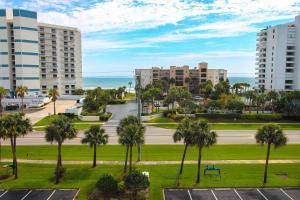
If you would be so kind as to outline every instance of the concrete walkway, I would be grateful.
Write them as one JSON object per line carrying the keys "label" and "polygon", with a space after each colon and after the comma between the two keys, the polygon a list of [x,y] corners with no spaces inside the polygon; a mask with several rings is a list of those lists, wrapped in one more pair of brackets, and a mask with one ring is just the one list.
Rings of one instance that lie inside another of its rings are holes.
{"label": "concrete walkway", "polygon": [[[266,160],[204,160],[203,159],[202,164],[264,164]],[[179,164],[182,162],[180,161],[142,161],[138,162],[134,162],[134,164],[139,165],[166,165]],[[18,163],[42,164],[55,164],[58,162],[55,160],[34,160],[18,159]],[[270,165],[271,164],[300,164],[300,160],[269,160]],[[125,161],[97,161],[97,164],[116,165],[123,165]],[[91,161],[63,161],[63,164],[72,164],[76,165],[85,164],[90,164],[93,162]],[[197,164],[197,160],[187,160],[186,159],[185,164]],[[10,162],[13,160],[9,159],[2,159],[2,162]]]}

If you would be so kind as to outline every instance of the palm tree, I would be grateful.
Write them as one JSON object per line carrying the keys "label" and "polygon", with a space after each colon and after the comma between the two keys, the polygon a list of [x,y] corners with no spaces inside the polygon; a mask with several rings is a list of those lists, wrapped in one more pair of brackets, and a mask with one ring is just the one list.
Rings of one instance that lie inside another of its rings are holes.
{"label": "palm tree", "polygon": [[3,109],[2,104],[2,100],[7,94],[7,90],[2,87],[0,87],[0,118],[2,115]]}
{"label": "palm tree", "polygon": [[[119,143],[128,145],[129,149],[129,172],[131,175],[132,169],[132,149],[134,145],[143,144],[144,142],[144,137],[145,127],[140,124],[131,124],[125,127],[124,127],[123,131],[119,136]],[[125,170],[124,170],[125,172],[127,171]]]}
{"label": "palm tree", "polygon": [[256,92],[252,90],[250,91],[246,91],[245,94],[246,99],[248,99],[249,113],[251,113],[250,105],[251,106],[253,106],[254,101],[255,103],[256,96]]}
{"label": "palm tree", "polygon": [[266,98],[269,102],[270,101],[272,112],[273,113],[275,112],[276,102],[278,101],[279,97],[279,93],[274,90],[272,90],[268,92],[266,96]]}
{"label": "palm tree", "polygon": [[51,98],[52,103],[53,101],[54,107],[54,115],[56,115],[56,101],[59,96],[59,91],[58,93],[57,89],[50,89],[48,93],[48,94]]}
{"label": "palm tree", "polygon": [[256,136],[256,142],[262,144],[267,144],[267,152],[265,165],[264,176],[264,184],[268,183],[267,182],[267,175],[268,165],[270,153],[270,149],[272,144],[273,144],[275,148],[281,147],[282,146],[286,144],[287,140],[287,139],[280,126],[276,124],[267,124],[258,129]]}
{"label": "palm tree", "polygon": [[89,147],[93,147],[94,152],[93,159],[93,163],[92,167],[96,167],[96,159],[97,145],[101,145],[102,144],[104,145],[108,143],[108,137],[110,137],[106,134],[105,133],[105,129],[102,128],[98,125],[93,125],[95,126],[92,126],[85,132],[85,136],[82,140],[83,145],[84,144],[88,144],[87,143],[91,146]]}
{"label": "palm tree", "polygon": [[24,86],[18,86],[16,89],[16,93],[19,97],[20,95],[21,101],[21,111],[23,114],[23,110],[24,106],[23,103],[25,95],[26,94],[28,94],[28,87]]}
{"label": "palm tree", "polygon": [[[128,154],[130,149],[130,145],[132,142],[132,138],[127,135],[128,134],[128,130],[127,127],[131,125],[135,125],[139,127],[140,127],[141,130],[138,140],[136,141],[138,146],[144,143],[144,137],[145,127],[144,127],[140,124],[138,118],[135,116],[131,116],[131,115],[121,120],[117,128],[117,133],[119,137],[119,143],[125,146],[126,146],[126,154],[125,159],[124,172],[128,171],[127,170]],[[137,152],[140,153],[140,151]],[[139,158],[139,155],[138,156]]]}
{"label": "palm tree", "polygon": [[2,118],[0,118],[0,165],[1,163],[2,158],[1,145],[1,139],[4,139],[7,134],[7,130],[8,131],[4,125],[5,125],[5,120]]}
{"label": "palm tree", "polygon": [[32,127],[29,119],[28,118],[24,118],[24,114],[22,113],[18,113],[14,114],[11,114],[4,117],[2,122],[4,137],[10,139],[13,161],[13,174],[17,180],[18,176],[17,159],[16,151],[16,141],[17,137],[23,136],[25,135],[32,130]]}
{"label": "palm tree", "polygon": [[188,147],[188,146],[193,145],[193,136],[192,121],[188,118],[184,118],[178,126],[178,127],[176,131],[173,135],[173,139],[175,143],[180,141],[183,140],[185,146],[184,151],[182,157],[181,165],[179,173],[179,175],[181,175],[183,171],[183,167],[186,154]]}
{"label": "palm tree", "polygon": [[128,91],[130,95],[131,85],[132,87],[132,81],[129,81],[128,83],[129,87],[129,90]]}
{"label": "palm tree", "polygon": [[45,134],[46,141],[51,142],[57,142],[58,146],[57,164],[56,171],[56,184],[58,184],[60,180],[60,174],[62,169],[62,165],[61,150],[63,142],[67,139],[71,139],[75,138],[77,134],[77,130],[76,130],[68,117],[64,116],[57,116],[46,128],[46,136]]}
{"label": "palm tree", "polygon": [[197,178],[196,183],[200,183],[200,171],[202,155],[202,151],[203,147],[208,147],[216,143],[217,141],[217,136],[216,132],[210,130],[210,126],[208,125],[207,121],[203,120],[200,121],[193,124],[193,130],[194,134],[193,139],[198,148],[198,163]]}

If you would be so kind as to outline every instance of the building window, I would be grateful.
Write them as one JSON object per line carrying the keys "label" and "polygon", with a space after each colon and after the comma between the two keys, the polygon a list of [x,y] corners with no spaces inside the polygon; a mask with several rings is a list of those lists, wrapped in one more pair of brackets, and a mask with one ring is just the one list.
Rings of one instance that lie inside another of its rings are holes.
{"label": "building window", "polygon": [[288,84],[293,84],[293,80],[285,80],[285,83]]}

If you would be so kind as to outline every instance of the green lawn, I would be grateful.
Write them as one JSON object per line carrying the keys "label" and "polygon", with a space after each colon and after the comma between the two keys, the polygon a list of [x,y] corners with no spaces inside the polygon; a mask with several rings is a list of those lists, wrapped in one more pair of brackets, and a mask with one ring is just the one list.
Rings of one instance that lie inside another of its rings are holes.
{"label": "green lawn", "polygon": [[[256,145],[216,145],[209,148],[205,148],[203,151],[203,159],[206,160],[265,160],[266,146]],[[142,145],[142,160],[149,161],[180,160],[183,152],[183,145]],[[17,156],[21,159],[44,160],[56,160],[57,146],[55,145],[42,145],[40,146],[17,146]],[[93,151],[86,145],[63,145],[62,150],[62,156],[64,160],[91,160]],[[97,160],[117,160],[122,161],[125,156],[125,147],[118,145],[108,145],[98,148],[97,155]],[[300,160],[300,145],[294,145],[290,144],[271,151],[270,159],[295,159]],[[186,160],[197,160],[197,149],[194,147],[189,148],[186,156]],[[10,146],[2,146],[2,158],[11,158],[11,151]],[[134,147],[133,152],[133,157],[135,160],[137,150]]]}
{"label": "green lawn", "polygon": [[[111,165],[105,165],[99,166],[93,169],[89,166],[83,165],[64,165],[67,169],[66,175],[60,184],[56,185],[54,183],[54,165],[24,164],[19,164],[19,179],[16,180],[10,179],[0,181],[1,188],[80,188],[79,199],[83,200],[87,199],[88,193],[92,191],[98,178],[104,173],[108,173],[118,175],[121,173],[123,166]],[[180,187],[191,187],[195,188],[212,187],[262,187],[262,181],[264,165],[255,164],[247,164],[233,165],[229,164],[225,165],[218,165],[222,170],[222,179],[215,178],[201,175],[201,183],[197,185],[195,183],[197,165],[184,165],[184,173],[180,180]],[[150,199],[161,200],[163,199],[162,192],[163,188],[171,188],[176,186],[176,179],[179,167],[178,165],[149,165],[147,166],[138,166],[139,170],[150,172]],[[269,182],[266,187],[300,186],[300,164],[271,164],[269,167]],[[284,175],[284,177],[279,175]]]}
{"label": "green lawn", "polygon": [[[262,126],[264,124],[254,123],[249,124],[243,123],[226,123],[222,124],[216,123],[210,123],[213,130],[256,130]],[[161,123],[159,124],[148,124],[149,126],[153,126],[162,128],[171,129],[175,129],[177,128],[177,124],[173,124],[175,123],[171,121],[167,122],[163,122],[166,120],[162,120],[162,122],[158,122],[161,120],[158,118],[157,122],[153,122],[150,120],[146,122],[149,123]],[[300,130],[300,123],[288,124],[282,124],[278,123],[283,129],[284,130]]]}
{"label": "green lawn", "polygon": [[[33,127],[34,130],[39,131],[44,131],[46,126],[50,124],[55,118],[58,115],[50,115],[52,116],[47,116],[42,119],[34,124]],[[100,125],[104,122],[92,122],[82,121],[77,118],[76,118],[71,121],[76,124],[74,124],[74,125],[76,129],[81,130],[87,129],[91,127],[93,125],[98,124]],[[44,127],[39,127],[39,126],[43,126]]]}

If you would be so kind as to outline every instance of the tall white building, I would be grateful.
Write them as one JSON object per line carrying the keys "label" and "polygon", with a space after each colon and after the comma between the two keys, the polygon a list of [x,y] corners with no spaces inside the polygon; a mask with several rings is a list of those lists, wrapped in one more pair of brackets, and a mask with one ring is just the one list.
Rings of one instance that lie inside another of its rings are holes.
{"label": "tall white building", "polygon": [[300,16],[297,16],[294,22],[288,23],[266,28],[260,31],[257,35],[256,74],[256,85],[258,89],[273,90],[300,90]]}
{"label": "tall white building", "polygon": [[72,94],[75,89],[81,88],[82,71],[81,48],[81,35],[78,29],[74,28],[38,23],[37,20],[37,13],[35,12],[19,9],[0,9],[0,85],[9,91],[13,96],[17,86],[27,86],[29,90],[29,94],[45,94],[50,88],[57,88],[60,94]]}

